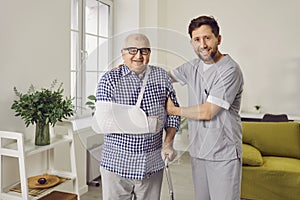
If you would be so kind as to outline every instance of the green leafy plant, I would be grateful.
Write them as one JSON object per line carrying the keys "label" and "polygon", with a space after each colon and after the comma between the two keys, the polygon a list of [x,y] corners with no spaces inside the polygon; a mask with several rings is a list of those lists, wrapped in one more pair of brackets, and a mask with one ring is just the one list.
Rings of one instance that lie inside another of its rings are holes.
{"label": "green leafy plant", "polygon": [[85,105],[88,106],[93,112],[96,108],[95,104],[96,102],[96,96],[94,95],[89,95],[87,98],[90,100],[86,102]]}
{"label": "green leafy plant", "polygon": [[54,89],[57,83],[56,78],[52,83],[49,89],[43,88],[37,91],[33,85],[30,86],[28,91],[24,94],[18,91],[16,87],[14,87],[14,91],[16,95],[19,99],[14,101],[11,107],[16,112],[15,116],[20,116],[24,121],[27,128],[31,124],[37,123],[48,124],[54,126],[58,121],[62,121],[62,119],[66,119],[74,115],[74,108],[72,104],[72,100],[71,97],[63,97],[63,93],[64,89],[62,87],[63,83],[61,83],[56,90]]}
{"label": "green leafy plant", "polygon": [[261,106],[262,105],[255,105],[254,107],[258,112],[260,110]]}

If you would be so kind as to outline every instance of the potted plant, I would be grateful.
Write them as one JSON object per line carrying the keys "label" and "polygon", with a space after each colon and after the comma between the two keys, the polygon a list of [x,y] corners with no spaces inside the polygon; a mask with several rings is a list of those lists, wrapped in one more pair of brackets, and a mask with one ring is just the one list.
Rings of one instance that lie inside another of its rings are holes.
{"label": "potted plant", "polygon": [[63,97],[63,93],[64,89],[62,87],[63,83],[61,83],[57,89],[54,89],[57,83],[56,78],[52,83],[49,89],[43,88],[37,91],[33,85],[30,86],[28,91],[24,94],[18,91],[16,87],[14,87],[14,91],[16,95],[19,99],[14,101],[11,107],[16,112],[15,116],[20,116],[24,120],[26,128],[31,124],[36,124],[35,139],[35,145],[41,146],[50,144],[50,140],[49,125],[54,126],[58,121],[62,121],[62,119],[66,119],[74,114],[74,109],[71,97]]}
{"label": "potted plant", "polygon": [[260,105],[255,105],[254,107],[256,112],[259,113],[260,113],[260,110],[262,106]]}
{"label": "potted plant", "polygon": [[96,96],[94,95],[90,95],[86,98],[88,98],[88,101],[84,104],[87,106],[92,110],[92,115],[94,115],[94,112],[96,108],[96,104],[95,106],[96,102]]}

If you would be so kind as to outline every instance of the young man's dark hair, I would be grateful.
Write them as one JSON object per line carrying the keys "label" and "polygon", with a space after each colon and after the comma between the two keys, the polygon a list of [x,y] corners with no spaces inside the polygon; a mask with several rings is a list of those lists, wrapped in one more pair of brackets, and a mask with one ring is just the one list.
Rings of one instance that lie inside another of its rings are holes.
{"label": "young man's dark hair", "polygon": [[197,18],[191,20],[188,30],[188,32],[191,38],[192,38],[192,31],[193,31],[203,25],[207,25],[211,27],[213,33],[217,38],[219,34],[219,27],[217,22],[213,17],[205,16],[201,16]]}

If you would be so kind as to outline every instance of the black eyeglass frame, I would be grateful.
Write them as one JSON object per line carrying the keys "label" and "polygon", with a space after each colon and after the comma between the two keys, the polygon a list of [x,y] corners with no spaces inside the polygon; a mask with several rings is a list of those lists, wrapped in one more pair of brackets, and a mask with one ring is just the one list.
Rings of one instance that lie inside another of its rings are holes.
{"label": "black eyeglass frame", "polygon": [[[121,49],[123,50],[127,50],[129,54],[134,55],[136,55],[138,52],[139,50],[142,55],[149,55],[151,51],[151,48],[140,48],[132,47],[128,47],[126,48]],[[132,50],[137,50],[134,52],[132,52]]]}

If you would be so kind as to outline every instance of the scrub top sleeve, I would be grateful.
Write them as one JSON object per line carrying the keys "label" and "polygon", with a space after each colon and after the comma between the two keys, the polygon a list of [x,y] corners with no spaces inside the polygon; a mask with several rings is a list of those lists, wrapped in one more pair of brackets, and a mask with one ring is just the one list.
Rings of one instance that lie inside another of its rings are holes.
{"label": "scrub top sleeve", "polygon": [[236,96],[242,89],[243,81],[243,77],[239,67],[231,67],[231,68],[227,70],[220,74],[219,73],[219,78],[218,78],[209,92],[209,97],[208,95],[207,101],[228,110],[230,106],[233,102],[234,101]]}
{"label": "scrub top sleeve", "polygon": [[189,63],[186,63],[182,65],[173,70],[170,71],[170,73],[173,79],[178,82],[182,85],[184,85],[189,81],[187,81],[189,76],[188,75]]}
{"label": "scrub top sleeve", "polygon": [[184,78],[177,70],[177,69],[170,71],[170,76],[171,74],[172,79],[174,79],[174,82],[178,82],[182,85],[185,85],[186,83]]}
{"label": "scrub top sleeve", "polygon": [[196,73],[200,63],[201,63],[201,60],[198,58],[196,58],[192,60],[185,63],[181,65],[175,69],[170,71],[170,74],[174,80],[179,82],[182,85],[184,85],[190,82],[193,76],[194,78],[195,74]]}
{"label": "scrub top sleeve", "polygon": [[207,102],[209,102],[223,108],[227,110],[229,109],[230,105],[227,101],[225,101],[222,99],[215,97],[211,95],[209,95],[207,99]]}

